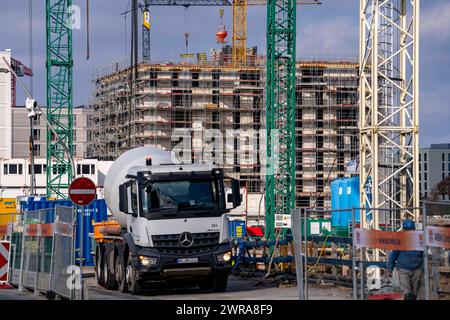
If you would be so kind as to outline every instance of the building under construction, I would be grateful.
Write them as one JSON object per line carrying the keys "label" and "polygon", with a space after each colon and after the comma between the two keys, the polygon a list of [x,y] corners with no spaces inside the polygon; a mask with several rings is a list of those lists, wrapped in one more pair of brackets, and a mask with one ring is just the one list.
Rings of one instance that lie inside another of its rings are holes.
{"label": "building under construction", "polygon": [[[264,176],[265,146],[265,64],[262,57],[255,57],[245,66],[237,67],[221,63],[222,59],[191,64],[138,64],[134,82],[132,76],[133,68],[120,68],[119,64],[113,64],[110,69],[95,73],[93,77],[94,86],[92,100],[93,116],[89,136],[88,157],[103,160],[114,160],[127,149],[144,145],[153,145],[170,151],[183,140],[190,148],[190,153],[181,155],[184,161],[211,161],[223,166],[229,174],[239,178],[247,192],[246,210],[250,221],[264,208]],[[299,61],[297,65],[296,191],[298,207],[330,207],[330,193],[329,182],[335,178],[346,175],[346,164],[358,156],[357,107],[358,66],[355,62]],[[220,142],[210,134],[220,132]]]}

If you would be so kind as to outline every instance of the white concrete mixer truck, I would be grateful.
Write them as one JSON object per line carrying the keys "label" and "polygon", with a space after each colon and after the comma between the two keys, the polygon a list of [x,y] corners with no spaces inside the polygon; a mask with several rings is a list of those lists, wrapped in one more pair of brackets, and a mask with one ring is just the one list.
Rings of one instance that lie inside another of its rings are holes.
{"label": "white concrete mixer truck", "polygon": [[106,176],[104,189],[106,203],[115,220],[94,224],[95,254],[95,271],[98,283],[108,289],[139,294],[148,286],[199,286],[201,290],[225,291],[231,268],[231,249],[228,230],[228,212],[241,204],[239,181],[225,178],[222,168],[205,164],[184,164],[171,160],[171,153],[151,147],[141,147],[124,152],[112,165]]}

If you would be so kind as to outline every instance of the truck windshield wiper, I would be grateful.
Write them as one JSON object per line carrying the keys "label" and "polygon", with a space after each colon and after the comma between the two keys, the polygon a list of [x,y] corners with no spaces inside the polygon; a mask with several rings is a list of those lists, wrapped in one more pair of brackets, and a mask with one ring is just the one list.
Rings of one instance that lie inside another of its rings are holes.
{"label": "truck windshield wiper", "polygon": [[171,217],[176,216],[179,214],[176,212],[164,212],[160,214],[165,217]]}
{"label": "truck windshield wiper", "polygon": [[147,209],[147,212],[151,212],[154,213],[152,212],[163,211],[176,211],[177,208],[173,207],[163,207],[161,208],[155,208]]}
{"label": "truck windshield wiper", "polygon": [[193,205],[187,202],[183,202],[178,204],[178,209],[215,209],[215,207],[211,205],[203,204],[193,204]]}

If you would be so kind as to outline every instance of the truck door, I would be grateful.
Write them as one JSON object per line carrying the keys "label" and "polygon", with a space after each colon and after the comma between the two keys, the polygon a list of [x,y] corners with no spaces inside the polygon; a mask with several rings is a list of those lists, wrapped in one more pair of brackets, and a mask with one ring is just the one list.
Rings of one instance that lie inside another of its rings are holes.
{"label": "truck door", "polygon": [[131,185],[130,195],[132,214],[128,216],[128,220],[129,232],[132,236],[134,240],[135,244],[142,246],[150,246],[150,239],[148,239],[148,235],[146,229],[147,220],[141,216],[140,208],[139,203],[140,203],[139,194],[138,190],[139,190],[137,181],[133,181]]}

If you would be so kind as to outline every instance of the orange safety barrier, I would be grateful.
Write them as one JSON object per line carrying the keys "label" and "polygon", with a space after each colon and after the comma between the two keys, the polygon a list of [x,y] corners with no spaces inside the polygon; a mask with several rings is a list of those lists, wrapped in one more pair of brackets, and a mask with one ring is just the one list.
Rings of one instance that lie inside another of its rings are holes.
{"label": "orange safety barrier", "polygon": [[448,227],[429,226],[427,229],[428,229],[428,235],[429,233],[428,242],[428,246],[435,247],[450,249],[450,228]]}
{"label": "orange safety barrier", "polygon": [[405,251],[418,250],[424,250],[424,233],[421,231],[405,231],[401,232],[389,231],[384,231],[368,229],[355,228],[355,243],[357,247],[363,247],[390,250],[401,250]]}

